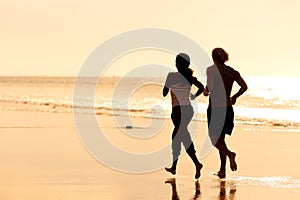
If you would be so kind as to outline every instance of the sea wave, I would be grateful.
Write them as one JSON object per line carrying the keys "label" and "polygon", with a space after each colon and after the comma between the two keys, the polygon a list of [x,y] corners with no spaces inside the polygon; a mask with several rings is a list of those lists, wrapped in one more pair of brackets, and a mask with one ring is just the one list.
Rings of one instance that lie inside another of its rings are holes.
{"label": "sea wave", "polygon": [[[170,118],[171,108],[171,104],[169,99],[164,100],[153,98],[147,98],[133,101],[129,101],[126,99],[115,99],[102,97],[97,99],[96,102],[88,101],[85,97],[78,102],[73,102],[70,96],[64,96],[64,98],[57,99],[55,96],[32,97],[24,96],[20,97],[12,96],[0,96],[0,100],[1,104],[0,109],[4,110],[35,111],[60,113],[65,112],[69,113],[74,111],[78,112],[93,113],[100,115],[104,114],[111,115],[116,115],[160,119]],[[237,106],[234,108],[235,112],[235,122],[239,124],[243,124],[261,126],[286,127],[296,128],[300,126],[300,119],[298,110],[289,110],[273,108],[265,108],[249,107]],[[193,120],[200,121],[206,121],[206,115],[207,103],[198,102],[193,104],[195,114]]]}
{"label": "sea wave", "polygon": [[239,176],[235,177],[231,177],[226,179],[230,181],[235,181],[236,185],[244,185],[249,186],[247,185],[256,186],[266,186],[274,188],[277,188],[300,189],[300,179],[296,179],[292,177],[284,176],[261,177],[250,177]]}
{"label": "sea wave", "polygon": [[[144,78],[122,77],[112,77],[101,78],[94,98],[83,96],[75,101],[73,99],[75,77],[0,77],[0,110],[13,110],[43,112],[69,112],[78,111],[95,113],[99,115],[104,114],[151,118],[170,118],[171,106],[170,98],[161,98],[161,86],[155,85],[147,85],[149,83],[164,83],[164,78],[151,79]],[[300,81],[299,77],[247,77],[245,78],[249,88],[247,92],[239,98],[236,106],[234,106],[235,116],[235,122],[237,123],[261,126],[286,127],[300,127],[300,94],[293,86],[299,85]],[[208,99],[202,96],[193,102],[195,114],[193,120],[202,121],[206,121],[206,112]],[[143,86],[146,82],[147,88],[142,88],[133,91],[132,96],[126,96],[131,87],[137,84]],[[90,78],[83,79],[83,86],[88,88],[96,81]],[[122,79],[122,85],[118,86],[118,82]],[[238,87],[235,83],[233,93]]]}

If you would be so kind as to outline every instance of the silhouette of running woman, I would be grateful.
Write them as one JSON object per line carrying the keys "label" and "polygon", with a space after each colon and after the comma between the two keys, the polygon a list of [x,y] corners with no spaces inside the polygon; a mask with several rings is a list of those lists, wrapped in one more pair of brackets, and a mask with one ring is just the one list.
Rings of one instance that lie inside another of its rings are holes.
{"label": "silhouette of running woman", "polygon": [[[181,148],[181,143],[183,143],[187,153],[193,161],[196,168],[196,172],[195,177],[197,180],[200,176],[200,172],[202,165],[198,160],[196,156],[196,152],[188,130],[188,126],[192,118],[194,113],[190,100],[194,100],[198,96],[204,91],[204,87],[201,82],[198,81],[196,77],[193,76],[193,71],[189,67],[190,63],[190,59],[188,55],[183,53],[181,53],[176,56],[176,67],[179,72],[173,72],[168,74],[163,91],[164,98],[168,93],[170,89],[171,93],[172,105],[172,111],[171,118],[174,125],[174,129],[172,135],[172,147],[173,163],[171,168],[165,168],[166,170],[174,175],[176,174],[176,168]],[[198,91],[194,94],[191,94],[191,87],[193,84],[198,87]]]}
{"label": "silhouette of running woman", "polygon": [[[213,66],[207,68],[207,85],[204,92],[205,97],[209,95],[209,105],[207,110],[207,114],[209,130],[209,135],[213,145],[219,150],[219,152],[221,163],[220,170],[215,174],[222,178],[226,178],[226,159],[228,155],[230,162],[230,167],[232,171],[237,171],[237,165],[235,161],[236,153],[229,150],[225,142],[225,134],[231,135],[234,125],[234,113],[232,105],[236,103],[237,98],[243,94],[247,89],[247,85],[244,80],[241,76],[239,72],[228,66],[224,64],[229,59],[228,54],[224,49],[220,48],[215,48],[212,52],[212,57],[214,62]],[[231,95],[232,87],[235,80],[240,87],[239,91],[232,96]]]}

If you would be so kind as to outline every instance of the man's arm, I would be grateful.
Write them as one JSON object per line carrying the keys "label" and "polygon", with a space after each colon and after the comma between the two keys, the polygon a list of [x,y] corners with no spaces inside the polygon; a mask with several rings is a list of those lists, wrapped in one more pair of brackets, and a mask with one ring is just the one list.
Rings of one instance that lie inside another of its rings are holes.
{"label": "man's arm", "polygon": [[237,82],[240,87],[239,91],[231,97],[231,102],[233,106],[236,102],[236,99],[244,93],[248,88],[247,84],[246,83],[243,78],[239,75],[238,75],[235,81]]}
{"label": "man's arm", "polygon": [[213,70],[210,66],[208,69],[207,67],[207,73],[206,71],[207,75],[207,89],[210,91],[213,87],[214,83],[214,79]]}
{"label": "man's arm", "polygon": [[208,96],[209,95],[209,91],[213,88],[214,83],[214,79],[213,70],[210,66],[209,69],[208,67],[206,71],[207,77],[207,84],[204,90],[204,96]]}

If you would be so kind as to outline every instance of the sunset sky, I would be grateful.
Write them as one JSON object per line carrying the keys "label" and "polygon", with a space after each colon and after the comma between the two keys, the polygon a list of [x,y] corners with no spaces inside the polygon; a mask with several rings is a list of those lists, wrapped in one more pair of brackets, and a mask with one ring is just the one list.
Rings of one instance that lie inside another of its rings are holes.
{"label": "sunset sky", "polygon": [[[185,35],[197,42],[209,54],[214,47],[223,47],[229,52],[230,58],[229,65],[238,69],[245,75],[268,76],[277,76],[281,75],[300,76],[300,11],[300,0],[254,0],[250,1],[236,0],[190,0],[186,1],[172,0],[112,0],[108,1],[98,0],[89,0],[85,1],[75,0],[0,0],[0,25],[1,30],[0,39],[0,75],[21,75],[76,76],[82,64],[88,56],[90,52],[103,42],[115,35],[127,31],[144,27],[169,29]],[[133,64],[148,64],[152,62],[150,58],[132,55],[119,64],[123,69],[114,68],[109,75],[117,75],[132,68]],[[158,51],[153,58],[153,63],[159,63],[173,66],[174,61],[162,55],[160,60]],[[134,60],[140,62],[128,64]]]}

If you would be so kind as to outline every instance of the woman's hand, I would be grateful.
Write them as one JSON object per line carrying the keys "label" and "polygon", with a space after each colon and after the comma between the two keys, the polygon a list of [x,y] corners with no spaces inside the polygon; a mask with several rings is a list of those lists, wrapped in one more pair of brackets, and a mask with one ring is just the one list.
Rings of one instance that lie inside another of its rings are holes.
{"label": "woman's hand", "polygon": [[197,99],[195,98],[197,97],[196,94],[190,94],[190,96],[191,100]]}

